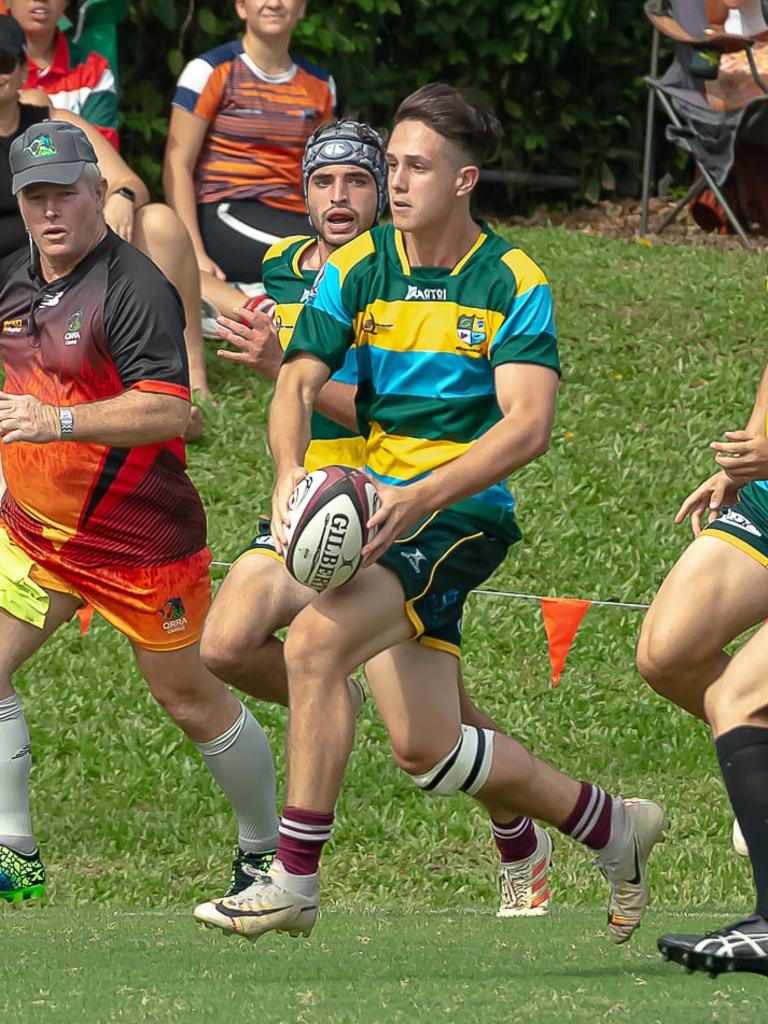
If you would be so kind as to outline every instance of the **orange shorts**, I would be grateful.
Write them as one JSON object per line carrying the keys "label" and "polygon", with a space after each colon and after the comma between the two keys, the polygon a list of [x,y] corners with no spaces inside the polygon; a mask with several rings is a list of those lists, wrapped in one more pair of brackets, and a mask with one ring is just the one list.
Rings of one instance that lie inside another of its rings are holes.
{"label": "orange shorts", "polygon": [[156,567],[81,569],[62,560],[54,553],[40,551],[20,538],[0,522],[2,542],[19,549],[33,561],[28,578],[44,589],[72,595],[85,606],[89,605],[108,622],[140,647],[158,651],[171,651],[191,645],[199,639],[211,600],[210,551],[206,548],[181,561]]}

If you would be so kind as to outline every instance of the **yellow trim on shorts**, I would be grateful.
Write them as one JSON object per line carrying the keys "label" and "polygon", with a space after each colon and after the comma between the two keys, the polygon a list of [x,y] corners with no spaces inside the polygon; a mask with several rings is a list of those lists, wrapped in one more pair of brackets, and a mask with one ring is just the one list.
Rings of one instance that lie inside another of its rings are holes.
{"label": "yellow trim on shorts", "polygon": [[414,606],[417,601],[424,597],[431,587],[434,576],[438,568],[461,544],[478,538],[483,535],[483,531],[479,531],[471,535],[460,538],[439,558],[433,564],[428,581],[422,592],[405,602],[405,611],[408,618],[416,629],[417,633],[415,639],[423,645],[446,651],[460,657],[460,648],[446,641],[434,638],[426,634],[424,625]]}
{"label": "yellow trim on shorts", "polygon": [[397,544],[401,544],[408,543],[419,536],[428,525],[430,525],[441,510],[437,510],[427,517],[418,527],[413,533],[400,537],[394,542]]}
{"label": "yellow trim on shorts", "polygon": [[251,555],[260,554],[271,558],[284,565],[285,563],[283,555],[264,546],[257,546],[249,548],[239,554],[236,559],[232,562],[228,571],[230,571],[244,558]]}
{"label": "yellow trim on shorts", "polygon": [[768,568],[768,558],[755,548],[748,543],[724,531],[715,529],[710,531],[702,531],[701,537],[705,536],[722,540],[741,550],[750,556],[755,560],[764,568]]}
{"label": "yellow trim on shorts", "polygon": [[422,645],[450,654],[461,660],[461,651],[460,647],[443,640],[424,635],[420,636],[416,641]]}

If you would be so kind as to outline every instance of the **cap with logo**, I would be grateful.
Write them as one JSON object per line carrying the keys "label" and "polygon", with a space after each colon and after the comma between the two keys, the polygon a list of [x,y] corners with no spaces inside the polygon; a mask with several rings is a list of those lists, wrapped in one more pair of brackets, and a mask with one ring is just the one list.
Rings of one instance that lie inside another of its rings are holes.
{"label": "cap with logo", "polygon": [[308,200],[308,185],[310,176],[321,167],[351,164],[367,170],[373,177],[377,187],[377,221],[387,208],[387,167],[384,154],[384,141],[377,131],[362,123],[350,120],[343,120],[322,125],[309,137],[305,148],[302,165],[305,200]]}
{"label": "cap with logo", "polygon": [[97,164],[96,153],[84,132],[77,126],[68,122],[48,120],[32,125],[12,143],[9,155],[12,174],[12,191],[14,195],[27,186],[35,184],[48,184],[71,185],[80,179],[86,164]]}
{"label": "cap with logo", "polygon": [[0,15],[0,52],[7,54],[13,58],[18,58],[23,54],[25,45],[25,37],[21,28],[14,18],[8,15]]}

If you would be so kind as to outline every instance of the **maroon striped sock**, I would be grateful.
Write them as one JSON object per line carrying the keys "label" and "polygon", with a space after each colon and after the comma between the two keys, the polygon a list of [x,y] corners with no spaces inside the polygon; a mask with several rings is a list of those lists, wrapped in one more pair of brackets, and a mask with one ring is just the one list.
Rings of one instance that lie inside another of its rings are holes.
{"label": "maroon striped sock", "polygon": [[500,856],[502,863],[510,863],[521,860],[532,855],[536,849],[537,841],[533,823],[530,818],[519,816],[509,822],[503,823],[491,820],[491,828]]}
{"label": "maroon striped sock", "polygon": [[312,875],[317,873],[323,845],[330,838],[334,817],[333,813],[323,813],[287,806],[283,811],[279,827],[278,847],[275,859],[280,861],[288,873],[296,875]]}
{"label": "maroon striped sock", "polygon": [[581,790],[575,806],[565,823],[560,827],[560,831],[594,850],[602,850],[611,839],[611,826],[613,803],[613,798],[603,790],[589,782],[581,782]]}

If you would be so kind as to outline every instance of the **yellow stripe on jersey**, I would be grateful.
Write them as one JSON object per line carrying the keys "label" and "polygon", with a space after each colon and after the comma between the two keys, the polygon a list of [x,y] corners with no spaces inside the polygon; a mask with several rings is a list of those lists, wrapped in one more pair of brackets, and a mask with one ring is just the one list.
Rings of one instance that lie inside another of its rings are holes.
{"label": "yellow stripe on jersey", "polygon": [[454,267],[450,273],[450,276],[457,276],[461,271],[467,262],[484,243],[487,239],[488,235],[481,233],[476,241],[463,257],[459,261]]}
{"label": "yellow stripe on jersey", "polygon": [[339,284],[342,285],[348,273],[367,256],[375,252],[374,243],[369,231],[347,243],[334,253],[333,261],[339,272]]}
{"label": "yellow stripe on jersey", "polygon": [[460,457],[471,447],[474,442],[462,443],[445,440],[432,440],[386,433],[376,421],[371,423],[367,453],[367,464],[374,474],[399,481],[411,480]]}
{"label": "yellow stripe on jersey", "polygon": [[315,238],[308,238],[305,245],[298,247],[293,257],[291,266],[296,277],[302,277],[302,272],[300,264],[301,258],[308,248],[315,244]]}
{"label": "yellow stripe on jersey", "polygon": [[[471,358],[486,357],[495,336],[506,319],[506,313],[449,302],[413,301],[377,299],[354,317],[353,323],[358,346],[368,345],[392,351],[438,352],[465,355]],[[459,332],[459,317],[476,318],[485,322],[486,340],[479,344],[463,345]]]}
{"label": "yellow stripe on jersey", "polygon": [[515,275],[517,286],[515,297],[519,297],[526,292],[539,285],[547,285],[548,281],[540,267],[524,252],[519,249],[513,249],[502,255],[501,260]]}
{"label": "yellow stripe on jersey", "polygon": [[291,340],[297,319],[303,307],[303,303],[298,302],[296,303],[281,303],[276,306],[274,316],[274,320],[281,348],[285,351]]}
{"label": "yellow stripe on jersey", "polygon": [[[307,237],[306,235],[296,235],[280,239],[273,243],[266,252],[264,259],[265,263],[273,259],[280,258],[288,248],[300,240]],[[307,238],[307,245],[314,243],[314,238]],[[306,247],[305,245],[298,252],[303,252]],[[297,276],[300,276],[300,271],[296,270]]]}
{"label": "yellow stripe on jersey", "polygon": [[316,439],[311,441],[306,453],[304,463],[307,473],[331,465],[341,465],[359,469],[366,464],[366,447],[365,440],[361,437],[354,438]]}

